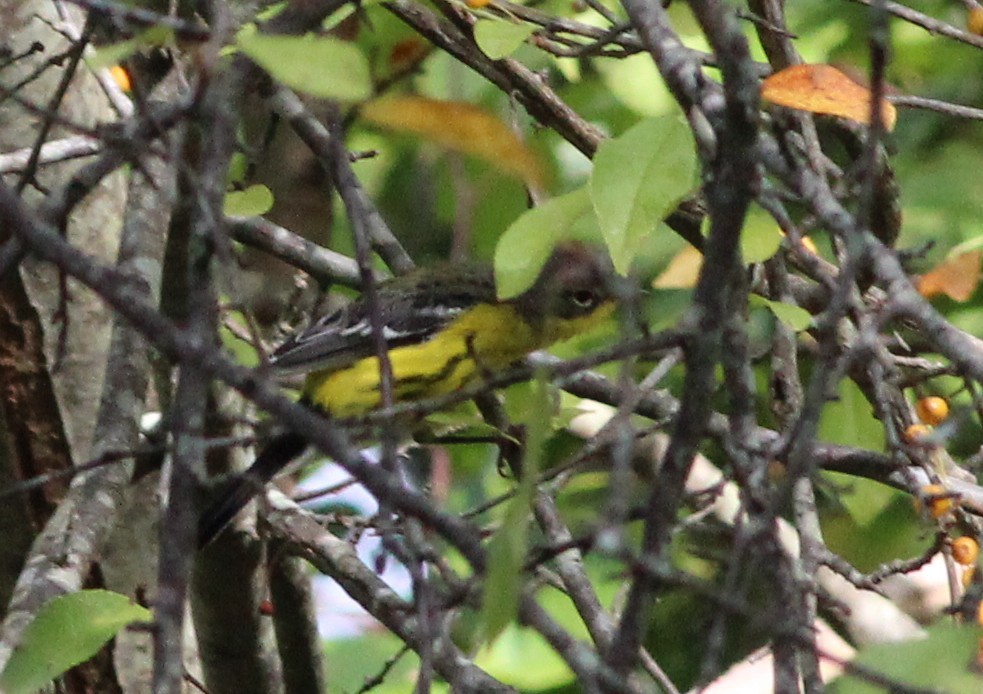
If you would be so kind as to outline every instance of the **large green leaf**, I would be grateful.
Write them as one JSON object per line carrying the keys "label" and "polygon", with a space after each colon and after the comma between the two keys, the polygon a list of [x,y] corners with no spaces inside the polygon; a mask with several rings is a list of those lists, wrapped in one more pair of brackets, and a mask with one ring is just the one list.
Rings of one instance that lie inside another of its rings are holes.
{"label": "large green leaf", "polygon": [[327,37],[303,36],[276,36],[260,34],[253,31],[241,31],[236,38],[236,44],[239,49],[283,84],[312,96],[347,101],[359,101],[369,98],[373,92],[368,60],[354,44]]}
{"label": "large green leaf", "polygon": [[132,603],[125,595],[103,590],[87,590],[55,598],[43,606],[24,633],[23,639],[14,652],[0,678],[0,690],[6,694],[33,693],[70,668],[90,658],[109,640],[128,624],[138,621],[149,621],[152,615],[148,609]]}
{"label": "large green leaf", "polygon": [[668,115],[642,121],[617,138],[602,143],[595,156],[589,187],[591,200],[602,232],[616,269],[622,273],[626,273],[642,239],[653,231],[693,187],[696,164],[695,148],[689,128],[678,116]]}
{"label": "large green leaf", "polygon": [[497,289],[499,298],[506,299],[516,296],[532,286],[540,270],[558,241],[574,236],[573,229],[576,224],[590,215],[590,199],[586,188],[580,188],[568,194],[554,198],[522,214],[502,235],[496,247],[494,263]]}

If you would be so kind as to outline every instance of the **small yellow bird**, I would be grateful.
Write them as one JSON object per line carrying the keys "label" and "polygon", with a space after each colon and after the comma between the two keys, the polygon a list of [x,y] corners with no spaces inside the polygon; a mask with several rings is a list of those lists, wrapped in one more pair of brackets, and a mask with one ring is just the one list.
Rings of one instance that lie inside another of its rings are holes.
{"label": "small yellow bird", "polygon": [[[586,331],[614,313],[615,276],[609,257],[599,248],[574,241],[557,245],[530,288],[513,299],[498,300],[492,270],[488,266],[466,263],[423,268],[378,285],[377,307],[393,375],[393,393],[396,401],[413,401],[447,394],[480,381],[483,375],[497,373],[532,352]],[[275,374],[308,373],[300,401],[336,419],[361,416],[381,406],[380,367],[375,350],[368,302],[363,298],[319,320],[281,345],[270,358]],[[202,515],[199,524],[199,545],[208,544],[268,481],[306,449],[307,441],[298,434],[287,432],[273,438],[246,472],[232,481]]]}

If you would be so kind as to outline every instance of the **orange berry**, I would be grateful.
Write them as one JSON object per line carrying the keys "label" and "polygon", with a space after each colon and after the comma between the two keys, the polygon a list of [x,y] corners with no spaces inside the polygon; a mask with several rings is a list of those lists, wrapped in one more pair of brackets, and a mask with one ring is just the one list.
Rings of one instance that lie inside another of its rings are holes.
{"label": "orange berry", "polygon": [[929,509],[933,518],[937,519],[941,518],[951,512],[955,505],[951,497],[945,497],[932,499],[929,503]]}
{"label": "orange berry", "polygon": [[970,9],[967,15],[967,27],[970,32],[977,35],[983,35],[983,8],[977,7]]}
{"label": "orange berry", "polygon": [[921,422],[928,425],[935,426],[939,424],[947,418],[949,414],[949,407],[948,403],[944,398],[936,396],[922,397],[917,402],[915,407],[918,418]]}
{"label": "orange berry", "polygon": [[957,563],[966,566],[974,564],[979,556],[979,545],[975,539],[967,536],[963,536],[955,539],[952,543],[951,549],[953,558]]}
{"label": "orange berry", "polygon": [[904,434],[904,439],[909,443],[914,443],[925,437],[932,432],[932,428],[925,424],[912,424],[905,429]]}
{"label": "orange berry", "polygon": [[962,571],[961,580],[962,588],[967,589],[972,585],[975,574],[975,567],[969,566]]}
{"label": "orange berry", "polygon": [[465,0],[468,7],[472,9],[479,9],[484,7],[490,4],[491,0]]}
{"label": "orange berry", "polygon": [[132,88],[132,82],[128,71],[120,65],[115,65],[110,68],[110,75],[123,92],[130,92]]}
{"label": "orange berry", "polygon": [[923,508],[923,503],[926,504],[929,512],[933,518],[938,519],[950,513],[955,507],[955,501],[952,495],[948,493],[946,489],[940,485],[933,484],[922,487],[919,498],[914,499],[914,504],[917,511],[921,512]]}

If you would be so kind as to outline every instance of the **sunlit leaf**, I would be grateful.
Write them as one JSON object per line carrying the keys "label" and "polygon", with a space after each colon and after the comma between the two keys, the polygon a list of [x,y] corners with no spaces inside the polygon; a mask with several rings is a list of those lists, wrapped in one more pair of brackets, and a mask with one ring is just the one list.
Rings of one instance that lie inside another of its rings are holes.
{"label": "sunlit leaf", "polygon": [[[823,64],[792,66],[775,73],[764,80],[761,93],[763,99],[775,104],[814,113],[837,116],[869,125],[871,96],[869,89],[855,82],[837,68]],[[896,108],[886,100],[882,100],[881,116],[887,130],[893,130],[897,117]]]}
{"label": "sunlit leaf", "polygon": [[641,240],[656,229],[659,224],[692,188],[696,164],[695,149],[691,133],[684,121],[674,114],[642,121],[620,136],[602,143],[595,156],[589,187],[591,198],[598,221],[616,269],[623,273],[627,272]]}
{"label": "sunlit leaf", "polygon": [[16,648],[0,678],[0,690],[6,694],[32,693],[70,668],[92,657],[109,640],[128,624],[138,621],[149,621],[153,615],[147,609],[133,603],[124,595],[103,590],[87,590],[58,597],[45,604],[25,631],[20,645]]}
{"label": "sunlit leaf", "polygon": [[436,100],[413,96],[394,96],[369,102],[362,107],[360,116],[367,121],[394,131],[411,133],[452,150],[478,157],[505,173],[515,176],[532,185],[541,186],[544,179],[544,168],[538,156],[498,117],[469,103]]}
{"label": "sunlit leaf", "polygon": [[494,263],[497,289],[499,298],[506,299],[516,296],[531,287],[557,242],[572,235],[571,231],[576,223],[590,215],[590,200],[586,188],[580,188],[568,194],[554,198],[524,213],[503,233],[496,247]]}
{"label": "sunlit leaf", "polygon": [[481,50],[489,57],[496,60],[507,57],[520,47],[535,30],[534,26],[527,24],[495,19],[482,19],[475,24],[474,31],[475,40]]}
{"label": "sunlit leaf", "polygon": [[283,84],[302,92],[313,96],[344,101],[360,101],[370,97],[373,88],[367,59],[355,44],[329,37],[313,36],[275,36],[242,30],[236,37],[236,44],[239,49]]}
{"label": "sunlit leaf", "polygon": [[256,184],[240,191],[232,191],[226,194],[224,201],[224,213],[229,216],[249,217],[263,215],[272,208],[274,200],[272,192],[264,185]]}
{"label": "sunlit leaf", "polygon": [[972,250],[948,258],[931,270],[917,279],[917,289],[922,296],[930,298],[940,295],[945,295],[959,302],[965,302],[973,295],[979,283],[981,262],[983,258],[983,251]]}

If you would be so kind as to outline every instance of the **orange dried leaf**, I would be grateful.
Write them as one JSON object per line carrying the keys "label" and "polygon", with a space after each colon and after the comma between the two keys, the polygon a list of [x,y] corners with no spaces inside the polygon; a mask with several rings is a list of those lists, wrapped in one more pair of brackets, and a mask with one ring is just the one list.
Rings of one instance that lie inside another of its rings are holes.
{"label": "orange dried leaf", "polygon": [[411,133],[452,150],[480,158],[504,172],[519,177],[531,185],[542,186],[544,179],[544,168],[540,159],[505,123],[493,114],[467,103],[434,100],[413,96],[397,96],[372,101],[362,105],[361,114],[364,119],[379,126],[401,132]]}
{"label": "orange dried leaf", "polygon": [[972,33],[978,35],[983,35],[983,8],[979,7],[974,7],[968,11],[967,18],[967,29]]}
{"label": "orange dried leaf", "polygon": [[[761,93],[763,99],[775,104],[809,112],[843,117],[864,124],[869,124],[871,93],[867,88],[855,82],[837,68],[823,64],[793,66],[775,73],[764,80]],[[893,130],[897,117],[896,109],[886,100],[882,100],[881,109],[882,119],[887,130]]]}
{"label": "orange dried leaf", "polygon": [[931,270],[917,279],[917,288],[920,294],[926,298],[930,298],[943,294],[959,302],[965,302],[972,296],[979,282],[981,262],[983,258],[983,251],[973,250],[948,258]]}

